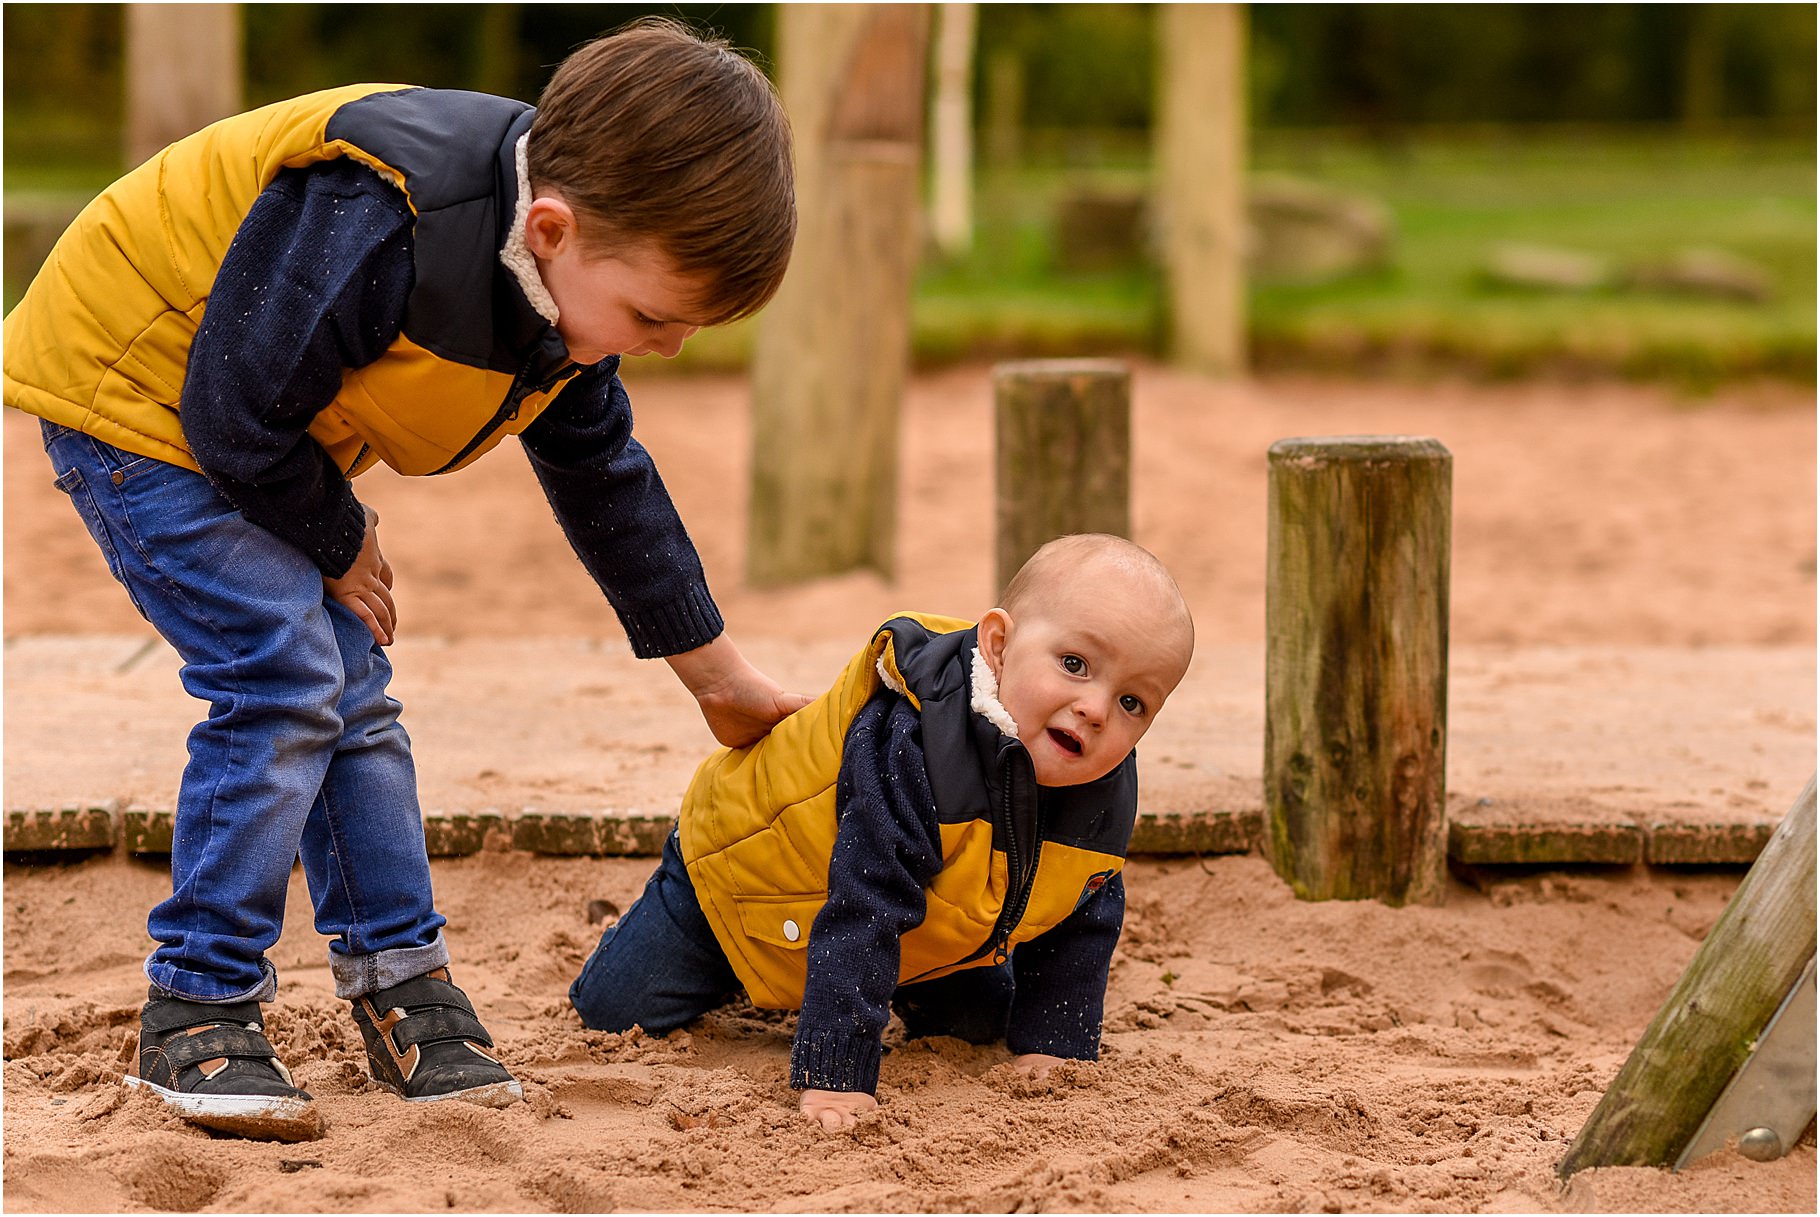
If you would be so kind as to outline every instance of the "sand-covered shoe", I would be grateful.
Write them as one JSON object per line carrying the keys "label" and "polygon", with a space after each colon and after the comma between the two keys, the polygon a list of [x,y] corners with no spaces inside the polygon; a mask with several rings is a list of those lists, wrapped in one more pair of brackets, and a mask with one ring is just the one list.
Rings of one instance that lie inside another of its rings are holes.
{"label": "sand-covered shoe", "polygon": [[362,1032],[373,1079],[409,1100],[423,1102],[456,1099],[499,1108],[522,1100],[522,1088],[493,1053],[493,1041],[445,966],[370,995],[353,999],[354,1017]]}
{"label": "sand-covered shoe", "polygon": [[286,1141],[311,1140],[322,1135],[322,1120],[310,1094],[297,1087],[263,1033],[263,1016],[258,1001],[217,1004],[200,1003],[164,996],[154,989],[142,1010],[136,1074],[124,1077],[127,1086],[150,1090],[186,1119],[208,1128],[250,1138]]}

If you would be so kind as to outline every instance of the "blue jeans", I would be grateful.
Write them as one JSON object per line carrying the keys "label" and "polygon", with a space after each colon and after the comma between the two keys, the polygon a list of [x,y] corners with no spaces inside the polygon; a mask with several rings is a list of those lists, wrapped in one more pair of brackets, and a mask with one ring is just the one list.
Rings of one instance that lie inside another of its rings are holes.
{"label": "blue jeans", "polygon": [[[659,865],[639,898],[614,925],[607,928],[570,989],[570,1001],[589,1029],[621,1032],[637,1024],[650,1034],[662,1035],[725,1003],[742,988],[704,915],[681,856],[677,831],[666,839]],[[935,980],[900,986],[893,998],[893,1007],[903,1021],[909,1038],[949,1034],[977,1044],[1003,1039],[1013,993],[1010,964],[966,969]]]}
{"label": "blue jeans", "polygon": [[303,552],[245,518],[200,475],[178,466],[126,453],[85,434],[47,422],[41,427],[59,488],[65,491],[138,611],[178,651],[184,689],[209,706],[208,716],[192,729],[175,815],[171,897],[151,910],[147,931],[159,945],[144,964],[151,983],[174,995],[204,1003],[273,998],[277,976],[265,953],[279,938],[291,868],[301,854],[319,931],[332,937],[329,952],[338,997],[367,995],[448,963],[442,917],[435,912],[409,739],[397,720],[400,704],[386,694],[391,664],[361,621],[325,594],[321,572]]}

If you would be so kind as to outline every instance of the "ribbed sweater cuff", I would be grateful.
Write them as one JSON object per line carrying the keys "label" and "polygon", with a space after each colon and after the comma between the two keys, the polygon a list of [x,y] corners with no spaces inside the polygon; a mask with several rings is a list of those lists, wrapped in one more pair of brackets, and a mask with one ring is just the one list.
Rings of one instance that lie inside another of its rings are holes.
{"label": "ribbed sweater cuff", "polygon": [[799,1025],[792,1050],[790,1083],[793,1089],[812,1089],[843,1092],[876,1093],[882,1050],[880,1038],[875,1034],[844,1032],[823,1028],[806,1028]]}
{"label": "ribbed sweater cuff", "polygon": [[633,611],[619,610],[619,617],[637,658],[659,658],[692,650],[711,642],[724,631],[724,623],[721,614],[705,584],[696,584],[682,597],[667,604]]}
{"label": "ribbed sweater cuff", "polygon": [[310,554],[321,570],[332,578],[342,577],[351,569],[365,541],[366,524],[364,507],[355,501],[351,512],[343,513],[338,522],[320,542],[320,547]]}

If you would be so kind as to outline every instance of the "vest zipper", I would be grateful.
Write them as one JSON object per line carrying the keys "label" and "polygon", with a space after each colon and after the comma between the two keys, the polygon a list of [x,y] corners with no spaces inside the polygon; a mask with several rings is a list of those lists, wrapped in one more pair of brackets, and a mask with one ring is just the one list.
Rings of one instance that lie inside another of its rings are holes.
{"label": "vest zipper", "polygon": [[[1006,826],[1007,868],[1012,880],[1012,891],[1001,911],[992,932],[980,948],[956,962],[931,971],[959,968],[991,952],[994,965],[1002,964],[1009,956],[1008,937],[1021,921],[1033,889],[1042,841],[1040,800],[1037,805],[1037,817],[1028,868],[1020,868],[1012,802],[1011,764],[1007,763],[1004,786],[1003,807]],[[913,983],[923,977],[918,976],[901,983]]]}
{"label": "vest zipper", "polygon": [[458,466],[501,427],[517,417],[523,400],[533,392],[544,392],[574,373],[575,365],[566,362],[541,383],[527,384],[528,365],[521,368],[515,376],[506,396],[492,417],[472,439],[445,465],[430,472],[432,476],[445,473]]}

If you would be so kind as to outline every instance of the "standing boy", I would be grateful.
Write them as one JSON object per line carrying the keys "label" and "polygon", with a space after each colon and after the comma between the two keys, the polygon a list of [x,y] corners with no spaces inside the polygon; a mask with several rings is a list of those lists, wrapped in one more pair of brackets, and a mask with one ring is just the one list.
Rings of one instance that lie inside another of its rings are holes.
{"label": "standing boy", "polygon": [[578,49],[556,72],[537,107],[490,95],[389,85],[347,85],[226,119],[172,145],[102,193],[72,224],[5,325],[4,404],[38,415],[57,478],[138,609],[181,655],[184,687],[211,707],[191,733],[172,840],[173,895],[153,910],[137,1078],[186,1115],[221,1128],[310,1136],[319,1118],[265,1039],[260,1004],[274,999],[277,977],[264,952],[278,939],[290,869],[300,853],[340,998],[351,1001],[375,1078],[408,1099],[511,1103],[521,1094],[453,977],[430,882],[409,743],[387,688],[397,612],[373,510],[356,501],[350,479],[380,461],[409,476],[453,472],[516,433],[577,555],[603,589],[639,657],[666,657],[723,743],[748,744],[802,702],[747,664],[727,636],[692,544],[640,443],[617,372],[621,355],[675,354],[695,330],[755,312],[776,291],[796,230],[788,125],[769,82],[728,46],[650,21]]}
{"label": "standing boy", "polygon": [[847,1127],[874,1105],[884,1030],[894,1007],[911,1037],[943,1033],[981,1043],[1005,1039],[1021,1069],[1040,1072],[1059,1059],[1096,1059],[1109,963],[1123,923],[1123,861],[1137,810],[1135,747],[1185,673],[1192,651],[1192,620],[1174,581],[1154,556],[1122,538],[1093,534],[1063,537],[1038,550],[979,624],[907,613],[884,623],[824,696],[751,747],[720,750],[698,769],[659,867],[637,902],[606,932],[569,991],[588,1027],[664,1033],[719,1005],[743,987],[757,1006],[800,1010],[790,1068],[804,1114],[827,1128]]}

